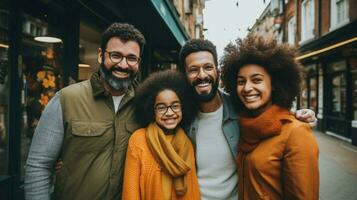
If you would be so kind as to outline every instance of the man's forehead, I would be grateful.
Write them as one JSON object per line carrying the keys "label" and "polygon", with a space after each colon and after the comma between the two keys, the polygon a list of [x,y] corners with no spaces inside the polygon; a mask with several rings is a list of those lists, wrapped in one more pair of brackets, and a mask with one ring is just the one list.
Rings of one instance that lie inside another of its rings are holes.
{"label": "man's forehead", "polygon": [[194,52],[187,55],[185,59],[185,62],[186,66],[195,65],[210,64],[215,64],[214,58],[212,54],[208,51],[197,51],[199,52]]}

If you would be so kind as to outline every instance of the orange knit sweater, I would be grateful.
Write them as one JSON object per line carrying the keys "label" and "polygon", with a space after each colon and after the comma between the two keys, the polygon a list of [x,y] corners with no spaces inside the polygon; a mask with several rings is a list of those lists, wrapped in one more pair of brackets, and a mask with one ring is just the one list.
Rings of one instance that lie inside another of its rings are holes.
{"label": "orange knit sweater", "polygon": [[[151,153],[146,141],[145,134],[146,129],[142,128],[134,132],[129,141],[125,165],[122,199],[125,200],[163,200],[161,168],[160,166]],[[172,191],[172,200],[196,200],[200,199],[199,189],[195,165],[193,164],[191,169],[185,177],[185,179],[187,186],[187,193],[183,196],[177,196],[173,187]],[[195,160],[193,146],[190,145],[191,163],[195,163]]]}

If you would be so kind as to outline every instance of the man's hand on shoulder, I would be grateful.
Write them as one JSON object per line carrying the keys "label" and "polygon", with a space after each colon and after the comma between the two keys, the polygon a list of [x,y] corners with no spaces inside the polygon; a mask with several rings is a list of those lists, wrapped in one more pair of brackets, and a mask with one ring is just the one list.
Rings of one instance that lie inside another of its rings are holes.
{"label": "man's hand on shoulder", "polygon": [[295,116],[298,120],[308,123],[312,128],[316,126],[317,124],[317,117],[316,119],[315,112],[313,110],[309,109],[301,109],[296,111]]}

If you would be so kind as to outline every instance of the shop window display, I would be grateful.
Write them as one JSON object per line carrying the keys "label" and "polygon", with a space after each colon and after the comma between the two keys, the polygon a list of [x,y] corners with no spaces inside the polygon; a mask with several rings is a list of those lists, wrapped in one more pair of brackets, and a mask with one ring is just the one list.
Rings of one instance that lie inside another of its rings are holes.
{"label": "shop window display", "polygon": [[0,175],[6,175],[8,170],[7,171],[8,161],[8,140],[9,136],[8,129],[8,114],[9,92],[9,73],[8,50],[9,46],[8,39],[8,25],[9,13],[7,7],[7,1],[0,1]]}
{"label": "shop window display", "polygon": [[[23,14],[22,17],[23,24],[22,29],[22,40],[21,57],[23,76],[23,80],[22,97],[21,101],[23,106],[22,121],[21,150],[21,166],[25,166],[25,164],[30,144],[41,115],[45,107],[58,90],[63,87],[62,78],[62,64],[63,46],[62,42],[56,43],[39,40],[35,37],[41,36],[55,34],[49,30],[56,24],[52,24],[43,19],[40,19],[27,14]],[[24,174],[24,167],[21,171],[21,178]]]}
{"label": "shop window display", "polygon": [[344,74],[338,74],[333,77],[333,82],[332,80],[333,86],[332,90],[333,96],[332,103],[333,101],[332,111],[338,113],[344,113],[345,109],[345,100],[346,96],[345,85],[345,78]]}

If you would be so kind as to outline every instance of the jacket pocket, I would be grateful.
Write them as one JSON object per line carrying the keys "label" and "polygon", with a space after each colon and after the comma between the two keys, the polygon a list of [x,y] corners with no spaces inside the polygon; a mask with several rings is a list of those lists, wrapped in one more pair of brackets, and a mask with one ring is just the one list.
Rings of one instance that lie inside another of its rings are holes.
{"label": "jacket pocket", "polygon": [[103,135],[112,125],[112,122],[110,121],[96,121],[92,122],[76,120],[73,120],[72,123],[72,134],[76,136],[92,137],[99,136]]}
{"label": "jacket pocket", "polygon": [[71,134],[69,140],[68,138],[69,145],[66,146],[74,152],[82,153],[91,152],[96,152],[101,151],[109,147],[112,147],[113,143],[114,136],[113,123],[112,121],[91,121],[77,120],[73,120],[70,129]]}

